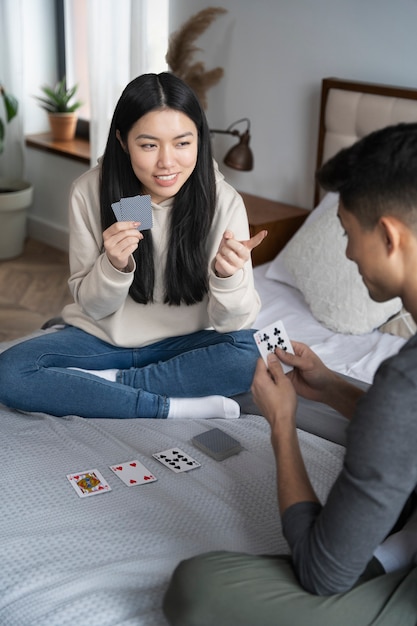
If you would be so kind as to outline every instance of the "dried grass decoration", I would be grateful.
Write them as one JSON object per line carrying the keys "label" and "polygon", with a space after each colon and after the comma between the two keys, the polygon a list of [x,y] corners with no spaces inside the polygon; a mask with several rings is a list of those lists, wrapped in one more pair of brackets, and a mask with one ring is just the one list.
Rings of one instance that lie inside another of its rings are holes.
{"label": "dried grass decoration", "polygon": [[202,49],[194,45],[195,40],[202,34],[219,15],[227,13],[226,9],[219,7],[209,7],[192,16],[189,20],[184,23],[182,27],[170,36],[168,50],[165,59],[171,71],[177,76],[182,79],[194,90],[198,97],[203,108],[207,109],[207,102],[206,93],[209,88],[217,83],[223,77],[224,71],[220,66],[206,72],[203,61],[191,63],[194,53]]}

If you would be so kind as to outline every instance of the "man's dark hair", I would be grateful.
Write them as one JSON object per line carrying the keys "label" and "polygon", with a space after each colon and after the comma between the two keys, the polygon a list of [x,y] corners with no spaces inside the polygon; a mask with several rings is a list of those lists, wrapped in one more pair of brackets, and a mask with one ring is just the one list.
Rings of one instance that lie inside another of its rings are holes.
{"label": "man's dark hair", "polygon": [[352,212],[364,227],[373,228],[382,215],[393,215],[409,226],[417,229],[417,123],[403,123],[393,126],[389,126],[368,135],[351,146],[342,150],[329,160],[318,170],[316,177],[323,189],[339,193],[341,203],[345,209]]}

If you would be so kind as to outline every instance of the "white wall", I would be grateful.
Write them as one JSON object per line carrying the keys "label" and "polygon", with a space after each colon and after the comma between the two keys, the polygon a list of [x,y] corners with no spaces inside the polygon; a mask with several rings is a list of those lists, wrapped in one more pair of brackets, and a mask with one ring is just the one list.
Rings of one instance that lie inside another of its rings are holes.
{"label": "white wall", "polygon": [[[249,117],[251,121],[252,145],[255,157],[255,170],[246,174],[221,166],[229,181],[241,190],[307,207],[312,207],[320,89],[321,78],[329,76],[407,86],[417,86],[417,39],[415,35],[417,20],[417,0],[280,0],[224,0],[220,3],[201,0],[170,0],[171,33],[198,11],[209,6],[222,6],[228,10],[227,14],[218,18],[195,43],[204,51],[195,55],[195,59],[204,61],[206,68],[221,66],[225,71],[224,79],[208,92],[207,116],[212,127],[225,128],[240,117]],[[47,233],[48,238],[55,229],[55,245],[60,242],[67,229],[67,191],[72,180],[86,168],[71,161],[32,150],[28,150],[27,174],[35,185],[35,203],[31,210],[30,228]],[[54,0],[25,0],[31,15],[26,34],[27,47],[28,116],[25,121],[27,133],[47,130],[45,117],[30,97],[41,83],[49,81],[51,72],[51,38],[54,34],[51,21],[54,9]],[[215,156],[219,161],[233,142],[231,137],[215,136]]]}
{"label": "white wall", "polygon": [[68,250],[68,198],[72,181],[86,171],[88,167],[76,161],[49,153],[30,148],[27,152],[26,164],[27,178],[34,185],[34,201],[29,211],[28,228],[28,234],[33,238],[63,250]]}
{"label": "white wall", "polygon": [[[225,75],[221,82],[209,91],[207,116],[212,127],[223,128],[243,116],[251,119],[252,145],[255,158],[255,169],[248,173],[237,173],[224,166],[229,181],[241,190],[307,207],[312,206],[321,78],[329,76],[407,86],[417,86],[417,39],[415,35],[417,22],[417,0],[270,0],[223,0],[219,3],[205,0],[171,0],[171,32],[200,9],[219,5],[228,10],[227,14],[219,17],[196,43],[205,52],[196,54],[195,58],[204,61],[207,69],[219,66],[224,67]],[[224,149],[215,152],[219,162],[233,140],[228,138],[223,141]]]}

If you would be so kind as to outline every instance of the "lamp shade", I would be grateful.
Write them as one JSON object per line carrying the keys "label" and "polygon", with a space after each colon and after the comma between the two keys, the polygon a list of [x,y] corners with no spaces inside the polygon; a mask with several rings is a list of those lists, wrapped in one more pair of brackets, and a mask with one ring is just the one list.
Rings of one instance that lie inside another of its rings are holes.
{"label": "lamp shade", "polygon": [[[249,171],[253,169],[254,163],[253,154],[249,146],[250,136],[250,122],[248,118],[243,118],[231,124],[227,129],[210,129],[211,134],[212,133],[228,134],[239,138],[239,143],[231,148],[227,153],[224,159],[224,163],[231,168],[242,171]],[[247,126],[246,130],[242,133],[233,127],[242,122],[246,122]]]}
{"label": "lamp shade", "polygon": [[249,171],[253,169],[253,154],[249,146],[250,136],[247,129],[240,137],[239,143],[231,148],[227,153],[224,159],[224,163],[228,166],[234,169],[244,171]]}

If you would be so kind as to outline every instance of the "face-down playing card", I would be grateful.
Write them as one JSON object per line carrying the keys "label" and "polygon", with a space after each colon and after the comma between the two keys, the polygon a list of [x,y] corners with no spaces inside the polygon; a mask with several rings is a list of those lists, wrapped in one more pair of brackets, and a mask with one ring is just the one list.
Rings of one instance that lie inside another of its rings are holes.
{"label": "face-down playing card", "polygon": [[128,487],[155,482],[157,479],[142,463],[136,460],[125,462],[110,466],[110,468]]}
{"label": "face-down playing card", "polygon": [[83,498],[111,491],[111,487],[110,486],[98,470],[95,469],[91,470],[79,472],[67,475],[67,478],[78,495]]}
{"label": "face-down playing card", "polygon": [[[267,326],[262,329],[255,332],[254,337],[256,344],[263,359],[267,366],[267,354],[275,352],[276,347],[293,354],[295,354],[282,321],[279,320],[274,323]],[[281,364],[285,373],[291,371],[292,367],[286,365],[281,362]]]}
{"label": "face-down playing card", "polygon": [[238,454],[243,448],[239,441],[237,440],[218,428],[213,428],[197,435],[192,438],[192,443],[206,454],[218,461],[221,461],[235,454]]}
{"label": "face-down playing card", "polygon": [[158,453],[153,454],[152,456],[174,472],[177,473],[186,472],[201,466],[201,464],[179,448],[171,448]]}
{"label": "face-down playing card", "polygon": [[114,214],[118,222],[119,221],[123,221],[121,211],[121,207],[120,202],[113,202],[111,206]]}
{"label": "face-down playing card", "polygon": [[121,198],[120,201],[112,204],[112,209],[118,221],[135,221],[140,222],[138,229],[141,231],[151,229],[153,226],[153,218],[151,202],[151,195],[137,195],[137,196]]}

